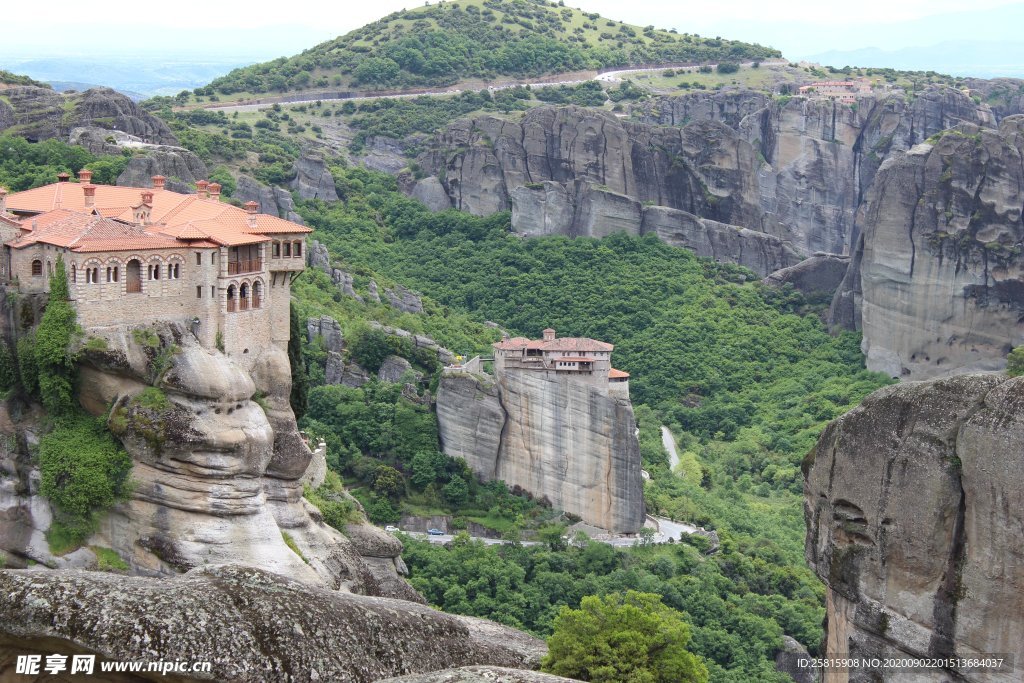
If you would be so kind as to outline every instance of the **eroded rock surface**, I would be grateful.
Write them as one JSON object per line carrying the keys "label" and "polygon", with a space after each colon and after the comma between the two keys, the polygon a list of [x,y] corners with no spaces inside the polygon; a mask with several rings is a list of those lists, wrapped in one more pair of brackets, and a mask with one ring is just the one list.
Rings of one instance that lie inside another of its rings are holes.
{"label": "eroded rock surface", "polygon": [[883,163],[863,208],[862,231],[846,280],[837,293],[832,312],[833,323],[863,329],[863,347],[869,368],[897,377],[918,379],[958,372],[1004,368],[1007,352],[1024,341],[1024,288],[1021,283],[1024,272],[1024,225],[1020,222],[1024,206],[1024,116],[1004,118],[998,130],[963,125],[932,143],[922,144]]}
{"label": "eroded rock surface", "polygon": [[453,457],[464,457],[472,470],[484,480],[502,480],[510,486],[518,486],[555,507],[578,516],[590,524],[615,532],[636,532],[644,523],[639,447],[635,433],[636,427],[630,399],[613,397],[591,385],[551,372],[510,372],[498,377],[459,371],[446,371],[440,382],[437,398],[439,431],[444,452]]}
{"label": "eroded rock surface", "polygon": [[[827,588],[828,632],[826,656],[890,657],[959,655],[966,658],[988,653],[1010,653],[1019,664],[1024,653],[1024,557],[1020,542],[1024,519],[1024,495],[1019,484],[1024,474],[1024,381],[987,373],[885,387],[869,396],[859,407],[830,423],[805,461],[806,557]],[[916,681],[920,680],[1019,681],[1019,672],[987,673],[966,671],[929,675],[881,669],[859,671],[848,680]],[[844,676],[825,679],[844,682]]]}
{"label": "eroded rock surface", "polygon": [[[449,615],[409,602],[341,593],[303,584],[253,567],[223,566],[202,567],[172,579],[125,577],[82,571],[45,572],[28,570],[0,571],[0,643],[18,651],[88,651],[112,660],[209,661],[213,675],[172,680],[214,680],[241,683],[290,680],[367,683],[389,677],[471,665],[534,668],[545,651],[543,641],[494,623]],[[13,676],[13,662],[9,662],[0,677]]]}

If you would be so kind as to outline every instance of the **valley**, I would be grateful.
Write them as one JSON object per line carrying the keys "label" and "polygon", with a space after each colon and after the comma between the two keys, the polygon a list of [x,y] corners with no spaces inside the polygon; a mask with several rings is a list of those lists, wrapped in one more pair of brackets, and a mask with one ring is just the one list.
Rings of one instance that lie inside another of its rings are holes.
{"label": "valley", "polygon": [[[136,102],[106,87],[59,93],[34,80],[0,70],[0,234],[3,238],[0,439],[0,679],[39,642],[108,659],[212,660],[218,680],[484,681],[496,671],[515,681],[810,681],[822,672],[793,664],[799,656],[936,657],[1019,651],[1018,479],[1024,228],[1024,81],[791,62],[769,46],[631,25],[543,0],[459,0],[401,11],[297,55],[236,69],[192,90]],[[951,681],[1012,681],[1014,672],[946,669]],[[609,609],[631,635],[584,625]],[[100,595],[113,596],[101,619],[88,619]],[[872,680],[911,680],[879,669]]]}

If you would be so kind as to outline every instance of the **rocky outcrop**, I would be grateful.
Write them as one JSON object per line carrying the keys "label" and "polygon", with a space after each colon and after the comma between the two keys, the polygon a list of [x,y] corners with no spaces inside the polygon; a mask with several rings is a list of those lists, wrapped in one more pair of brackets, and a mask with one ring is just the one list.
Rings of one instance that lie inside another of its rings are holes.
{"label": "rocky outcrop", "polygon": [[368,136],[364,142],[362,154],[358,161],[365,167],[395,175],[408,165],[407,151],[411,145],[416,143],[412,140],[404,141],[384,136]]}
{"label": "rocky outcrop", "polygon": [[147,150],[145,155],[133,156],[117,179],[117,185],[137,187],[149,187],[153,176],[162,175],[167,179],[165,186],[168,190],[184,193],[193,193],[196,181],[208,178],[209,172],[205,164],[191,151],[176,147],[160,146]]}
{"label": "rocky outcrop", "polygon": [[768,234],[700,218],[689,213],[664,207],[644,207],[640,234],[654,233],[667,244],[692,250],[697,256],[709,258],[720,263],[732,263],[746,267],[760,276],[798,264],[801,258],[796,249],[789,243]]}
{"label": "rocky outcrop", "polygon": [[297,214],[291,193],[282,188],[267,186],[246,175],[242,174],[238,176],[233,197],[243,203],[253,201],[259,203],[259,212],[278,217],[304,225],[302,218]]}
{"label": "rocky outcrop", "polygon": [[410,313],[423,313],[423,306],[421,298],[413,292],[401,285],[396,284],[394,288],[385,288],[384,292],[387,299],[391,306],[403,312]]}
{"label": "rocky outcrop", "polygon": [[593,384],[551,371],[506,372],[496,377],[456,370],[446,370],[439,385],[436,403],[440,437],[445,454],[463,458],[482,480],[501,480],[595,526],[614,532],[635,532],[645,523],[639,449],[630,399],[613,397]]}
{"label": "rocky outcrop", "polygon": [[527,113],[519,124],[489,116],[455,122],[419,160],[422,167],[442,179],[452,206],[480,215],[512,208],[514,230],[529,235],[557,234],[602,236],[619,230],[638,234],[643,206],[675,208],[704,219],[772,235],[805,256],[818,251],[845,254],[854,240],[855,213],[881,162],[890,154],[908,149],[940,131],[963,122],[991,128],[995,121],[992,111],[956,89],[935,86],[925,90],[909,101],[900,94],[860,100],[856,106],[802,97],[773,99],[756,92],[698,93],[646,103],[634,110],[642,124],[580,107],[540,107]]}
{"label": "rocky outcrop", "polygon": [[817,299],[827,296],[826,301],[832,297],[845,277],[850,261],[849,257],[830,254],[818,253],[792,266],[775,271],[763,280],[763,284],[774,287],[789,285],[806,296]]}
{"label": "rocky outcrop", "polygon": [[319,199],[325,201],[337,201],[338,197],[333,177],[322,158],[304,154],[295,161],[294,166],[295,177],[289,186],[303,199]]}
{"label": "rocky outcrop", "polygon": [[165,122],[141,108],[129,98],[109,88],[94,88],[81,93],[60,94],[51,89],[27,86],[4,89],[4,101],[0,106],[0,131],[14,127],[18,134],[31,140],[42,140],[56,138],[66,140],[73,129],[81,127],[93,127],[122,132],[152,144],[177,145],[177,140]]}
{"label": "rocky outcrop", "polygon": [[[100,520],[99,528],[87,544],[113,549],[136,575],[170,575],[209,564],[228,563],[255,566],[327,588],[373,595],[393,595],[399,580],[395,562],[389,575],[378,575],[361,557],[355,542],[324,522],[318,510],[303,498],[302,482],[313,456],[296,426],[289,404],[291,377],[286,351],[274,346],[256,357],[234,359],[203,347],[182,325],[165,323],[143,328],[119,326],[86,330],[93,343],[82,350],[79,400],[90,413],[107,416],[109,429],[120,439],[133,461],[131,495]],[[48,503],[38,496],[38,471],[23,466],[6,475],[13,495],[4,502],[5,513],[19,530],[5,540],[6,566],[23,566],[30,562],[62,566],[48,551],[43,535],[51,520]],[[14,424],[14,443],[28,443],[20,425]],[[364,533],[384,536],[389,544],[394,540],[369,525]],[[83,550],[82,563],[95,565],[90,550]],[[406,586],[399,597],[410,597]]]}
{"label": "rocky outcrop", "polygon": [[384,382],[397,383],[407,371],[411,369],[412,367],[409,361],[399,356],[389,355],[383,361],[378,372],[378,379]]}
{"label": "rocky outcrop", "polygon": [[430,176],[416,181],[410,192],[410,196],[418,200],[434,212],[441,211],[452,208],[450,199],[440,181],[435,176]]}
{"label": "rocky outcrop", "polygon": [[[18,653],[96,653],[103,660],[126,660],[211,662],[212,672],[191,678],[187,673],[173,680],[212,680],[259,683],[278,680],[371,682],[383,678],[470,665],[534,668],[545,651],[543,641],[491,622],[449,615],[410,602],[340,593],[306,585],[265,571],[237,566],[208,566],[172,579],[129,578],[92,572],[3,571],[0,576],[0,643]],[[13,676],[13,658],[7,658],[0,677]],[[97,664],[95,680],[126,680],[103,678]]]}
{"label": "rocky outcrop", "polygon": [[[804,463],[807,561],[827,586],[827,657],[969,657],[1002,652],[1018,664],[1024,654],[1024,564],[1019,530],[1024,526],[1024,497],[1020,485],[1024,470],[1024,378],[1009,379],[989,373],[883,387],[826,428]],[[881,668],[852,671],[847,680],[915,681],[924,679],[990,682],[1020,680],[1019,671],[983,672],[964,669],[913,673]],[[837,675],[826,680],[845,681],[848,677]]]}
{"label": "rocky outcrop", "polygon": [[1020,256],[1024,243],[1024,173],[1020,161],[1024,153],[1024,116],[1004,118],[997,131],[964,124],[933,142],[922,144],[882,165],[863,209],[862,230],[847,277],[833,301],[832,322],[863,329],[863,347],[869,368],[897,377],[915,379],[973,370],[1004,368],[1007,351],[1024,342],[1024,333],[1019,322],[1024,311],[1024,261]]}

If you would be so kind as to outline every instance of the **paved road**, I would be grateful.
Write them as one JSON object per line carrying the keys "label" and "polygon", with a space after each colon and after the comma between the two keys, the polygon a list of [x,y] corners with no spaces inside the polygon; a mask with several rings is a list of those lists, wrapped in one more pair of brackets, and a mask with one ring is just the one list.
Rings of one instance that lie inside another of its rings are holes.
{"label": "paved road", "polygon": [[[338,96],[325,93],[318,97],[311,95],[308,100],[281,101],[269,96],[267,100],[258,103],[242,104],[215,104],[201,105],[200,108],[214,109],[227,113],[256,111],[272,107],[275,104],[288,105],[311,104],[317,102],[340,100],[357,102],[381,99],[405,99],[421,97],[435,97],[455,95],[462,93],[463,89],[448,89],[437,91],[401,94],[366,96]],[[661,72],[671,68],[677,72],[696,72],[699,66],[676,67],[656,67],[629,69],[605,72],[591,78],[549,82],[512,83],[488,88],[492,92],[523,86],[527,86],[532,89],[568,85],[577,85],[593,80],[605,82],[615,82],[621,80],[623,76],[642,73]],[[784,60],[766,60],[762,63],[784,63]],[[750,67],[754,62],[742,62],[740,67]],[[716,63],[704,66],[717,67]]]}
{"label": "paved road", "polygon": [[[421,532],[403,532],[410,536],[414,537],[421,540],[427,540],[432,543],[439,544],[444,544],[453,541],[455,536],[450,534],[436,535],[431,535]],[[481,537],[470,537],[474,540],[482,541],[488,545],[500,545],[507,542],[502,539],[497,539]],[[541,544],[538,542],[528,542],[521,542],[521,545],[528,546]]]}
{"label": "paved road", "polygon": [[680,461],[674,437],[668,427],[663,425],[661,428],[662,440],[664,449],[668,452],[670,461],[670,469],[674,472]]}

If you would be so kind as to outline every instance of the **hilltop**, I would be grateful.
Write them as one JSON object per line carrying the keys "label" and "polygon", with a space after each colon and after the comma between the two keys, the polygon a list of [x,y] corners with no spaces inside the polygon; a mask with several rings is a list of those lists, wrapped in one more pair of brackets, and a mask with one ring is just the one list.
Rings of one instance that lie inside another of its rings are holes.
{"label": "hilltop", "polygon": [[198,97],[297,91],[319,88],[378,89],[428,87],[450,85],[466,79],[490,80],[500,76],[532,76],[644,64],[758,60],[781,56],[777,50],[749,43],[635,26],[545,0],[461,0],[397,12],[295,56],[237,69],[194,92]]}

